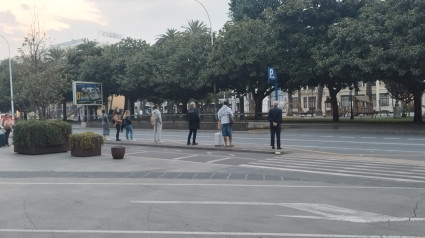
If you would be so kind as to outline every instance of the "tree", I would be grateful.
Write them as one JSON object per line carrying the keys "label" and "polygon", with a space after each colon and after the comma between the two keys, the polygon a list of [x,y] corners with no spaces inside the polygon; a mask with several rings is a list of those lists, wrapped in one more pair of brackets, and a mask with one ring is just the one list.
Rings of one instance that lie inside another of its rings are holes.
{"label": "tree", "polygon": [[62,95],[66,86],[65,79],[61,73],[59,61],[53,60],[45,60],[46,52],[45,44],[46,44],[45,33],[39,26],[37,21],[34,21],[27,36],[25,38],[21,48],[18,49],[20,54],[19,59],[20,63],[17,67],[17,71],[16,84],[14,88],[16,93],[14,95],[17,108],[25,113],[34,112],[42,119],[47,117],[47,108],[51,105],[58,103],[62,100]]}
{"label": "tree", "polygon": [[425,89],[425,48],[424,41],[425,35],[424,31],[425,27],[425,2],[420,0],[399,1],[395,0],[387,0],[385,1],[371,1],[371,3],[364,7],[362,14],[362,19],[365,23],[365,35],[368,35],[368,39],[373,48],[373,53],[370,60],[375,67],[371,69],[381,76],[385,83],[399,85],[399,88],[403,88],[413,95],[414,107],[414,122],[418,123],[422,122],[422,102],[421,97]]}
{"label": "tree", "polygon": [[192,20],[188,22],[188,26],[182,26],[183,29],[185,29],[185,33],[193,35],[203,34],[207,34],[209,31],[209,27],[208,29],[204,23],[199,21],[200,20],[193,21],[195,20]]}
{"label": "tree", "polygon": [[262,17],[263,11],[267,8],[271,8],[274,10],[281,5],[282,1],[278,0],[231,0],[229,4],[230,16],[233,21],[240,21],[245,18],[252,19],[256,19]]}
{"label": "tree", "polygon": [[[2,60],[4,61],[0,61],[0,92],[2,92],[0,95],[0,112],[7,112],[11,110],[10,85],[9,60]],[[12,71],[16,71],[15,68],[15,61],[11,61],[12,65]],[[13,75],[15,75],[15,72],[12,72]]]}
{"label": "tree", "polygon": [[276,49],[276,36],[268,23],[260,19],[246,19],[246,20],[225,25],[214,45],[213,51],[208,61],[208,77],[216,82],[218,87],[225,90],[230,89],[242,95],[247,93],[251,93],[254,99],[256,116],[260,115],[262,111],[262,100],[275,90],[267,82],[267,68],[278,64],[280,57]]}
{"label": "tree", "polygon": [[[180,102],[184,105],[188,104],[189,99],[202,99],[207,93],[211,91],[211,82],[199,76],[205,67],[207,61],[207,57],[211,50],[210,35],[205,31],[189,31],[185,34],[180,35],[161,44],[154,45],[152,49],[152,57],[154,64],[151,66],[153,75],[150,86],[154,89],[157,100],[161,102],[161,99],[176,102]],[[183,113],[187,109],[183,106]],[[195,24],[198,26],[204,24]]]}
{"label": "tree", "polygon": [[168,28],[165,34],[158,35],[160,36],[156,38],[156,44],[160,44],[165,42],[165,41],[173,39],[181,33],[177,31],[177,29],[172,28]]}
{"label": "tree", "polygon": [[358,9],[363,5],[362,1],[352,0],[315,0],[311,1],[305,0],[298,0],[294,1],[287,1],[274,13],[270,14],[273,20],[273,23],[279,31],[281,47],[286,53],[287,57],[291,62],[283,61],[284,66],[288,71],[290,81],[287,83],[293,86],[302,86],[306,85],[315,86],[326,86],[329,91],[333,112],[333,121],[339,121],[339,113],[336,95],[341,89],[354,84],[361,79],[360,74],[361,73],[358,59],[364,51],[362,47],[362,39],[356,35],[356,30],[351,23],[355,19],[358,14]]}

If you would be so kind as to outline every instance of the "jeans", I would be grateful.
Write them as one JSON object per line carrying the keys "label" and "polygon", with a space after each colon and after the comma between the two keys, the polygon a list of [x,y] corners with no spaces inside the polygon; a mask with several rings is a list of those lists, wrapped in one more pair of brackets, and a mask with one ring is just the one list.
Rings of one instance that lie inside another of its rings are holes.
{"label": "jeans", "polygon": [[162,124],[158,123],[157,123],[155,127],[154,125],[154,141],[159,142],[161,141],[162,128]]}
{"label": "jeans", "polygon": [[191,137],[193,132],[193,143],[197,143],[196,142],[197,129],[190,129],[190,132],[189,133],[187,142],[190,143]]}
{"label": "jeans", "polygon": [[[128,139],[133,140],[133,129],[131,123],[130,125],[126,125],[125,127],[126,131],[126,139],[128,140],[130,140]],[[130,133],[130,137],[129,139],[129,135]]]}
{"label": "jeans", "polygon": [[121,124],[116,123],[118,124],[115,125],[116,129],[116,140],[119,140],[119,135],[121,128]]}

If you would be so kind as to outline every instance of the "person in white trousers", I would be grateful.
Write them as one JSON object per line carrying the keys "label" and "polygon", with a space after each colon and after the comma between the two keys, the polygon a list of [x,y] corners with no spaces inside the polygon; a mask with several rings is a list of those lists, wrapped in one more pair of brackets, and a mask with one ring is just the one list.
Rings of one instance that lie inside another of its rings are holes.
{"label": "person in white trousers", "polygon": [[161,138],[162,136],[162,120],[161,113],[159,109],[159,105],[157,103],[154,107],[154,110],[151,112],[156,115],[156,125],[154,125],[154,141],[157,143],[161,143],[163,142]]}

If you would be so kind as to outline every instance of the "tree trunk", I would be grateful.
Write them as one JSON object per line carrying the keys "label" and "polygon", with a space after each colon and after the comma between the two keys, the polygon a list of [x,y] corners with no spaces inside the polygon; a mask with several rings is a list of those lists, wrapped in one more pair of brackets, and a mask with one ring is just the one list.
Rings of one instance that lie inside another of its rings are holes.
{"label": "tree trunk", "polygon": [[241,96],[239,97],[240,101],[240,113],[243,114],[245,112],[244,107],[245,101],[244,100],[244,96]]}
{"label": "tree trunk", "polygon": [[263,100],[259,98],[261,97],[256,97],[255,100],[255,118],[258,119],[262,117],[262,106]]}
{"label": "tree trunk", "polygon": [[371,82],[367,82],[366,85],[366,96],[368,96],[370,101],[372,102],[372,84]]}
{"label": "tree trunk", "polygon": [[288,92],[288,101],[287,112],[287,116],[293,116],[293,100],[292,93],[290,92]]}
{"label": "tree trunk", "polygon": [[319,85],[318,87],[317,100],[317,104],[316,109],[317,107],[316,114],[317,116],[321,116],[323,115],[322,106],[323,89],[323,87]]}
{"label": "tree trunk", "polygon": [[331,104],[333,117],[333,122],[339,122],[339,114],[337,98],[337,93],[340,92],[336,90],[332,87],[328,87],[331,100]]}
{"label": "tree trunk", "polygon": [[418,91],[416,93],[415,91],[413,95],[414,99],[414,123],[421,123],[423,122],[422,117],[422,99],[421,101],[422,96],[422,92]]}
{"label": "tree trunk", "polygon": [[66,100],[64,100],[62,101],[63,115],[63,120],[66,121],[67,121],[67,117],[66,106],[66,102],[67,104]]}

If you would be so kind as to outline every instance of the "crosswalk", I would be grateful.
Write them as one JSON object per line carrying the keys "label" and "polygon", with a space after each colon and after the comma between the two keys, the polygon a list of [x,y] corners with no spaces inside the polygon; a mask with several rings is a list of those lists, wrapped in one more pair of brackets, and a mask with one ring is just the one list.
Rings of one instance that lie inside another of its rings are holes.
{"label": "crosswalk", "polygon": [[384,180],[398,182],[423,183],[425,182],[425,166],[412,163],[410,164],[403,164],[392,161],[377,160],[377,161],[362,159],[337,159],[315,158],[309,158],[285,156],[283,157],[268,158],[250,162],[241,166],[250,168],[267,169],[317,174],[359,178],[379,180]]}

